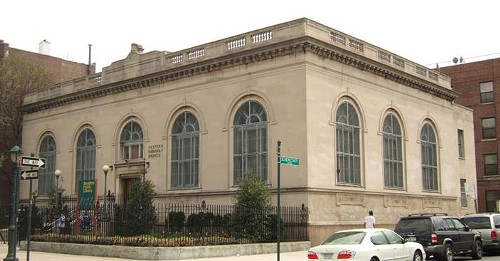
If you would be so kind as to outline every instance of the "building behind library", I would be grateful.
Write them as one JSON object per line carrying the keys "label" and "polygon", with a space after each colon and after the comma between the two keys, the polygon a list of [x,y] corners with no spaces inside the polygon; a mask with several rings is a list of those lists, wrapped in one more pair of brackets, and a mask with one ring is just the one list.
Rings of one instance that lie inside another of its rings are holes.
{"label": "building behind library", "polygon": [[498,130],[496,122],[500,114],[499,109],[500,99],[499,101],[500,65],[500,58],[495,58],[481,61],[467,62],[441,68],[438,69],[452,78],[452,89],[458,91],[460,95],[456,102],[473,110],[474,111],[475,141],[475,147],[468,148],[475,151],[476,156],[477,196],[477,200],[478,204],[477,208],[479,212],[500,212],[500,174],[498,166],[498,157],[500,150],[498,139]]}
{"label": "building behind library", "polygon": [[[240,180],[250,172],[258,174],[271,188],[275,204],[278,173],[277,141],[281,141],[281,155],[299,159],[299,166],[281,165],[281,206],[308,206],[310,239],[316,245],[333,230],[361,226],[369,210],[373,210],[379,226],[393,228],[400,216],[420,212],[444,212],[455,214],[475,212],[474,203],[475,165],[472,110],[453,103],[459,94],[451,89],[449,77],[417,64],[388,51],[311,20],[302,18],[176,52],[156,51],[144,53],[140,45],[134,43],[126,58],[103,68],[103,72],[53,86],[27,96],[24,101],[23,151],[47,159],[47,168],[40,171],[36,186],[42,202],[53,181],[55,169],[62,172],[59,184],[67,195],[77,195],[78,180],[97,179],[100,199],[105,195],[103,183],[116,198],[126,201],[132,180],[143,178],[153,181],[157,192],[156,201],[166,203],[233,204]],[[28,183],[22,182],[22,199],[28,197]],[[105,177],[102,168],[105,164],[113,167]]]}

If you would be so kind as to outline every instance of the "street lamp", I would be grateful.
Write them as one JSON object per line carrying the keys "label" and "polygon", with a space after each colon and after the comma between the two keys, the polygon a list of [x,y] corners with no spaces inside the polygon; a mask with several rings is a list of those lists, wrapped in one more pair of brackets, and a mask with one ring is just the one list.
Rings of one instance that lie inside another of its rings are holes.
{"label": "street lamp", "polygon": [[104,173],[105,178],[104,181],[104,206],[106,209],[107,191],[107,175],[110,169],[111,169],[110,166],[106,165],[105,164],[102,168],[102,169]]}
{"label": "street lamp", "polygon": [[58,211],[59,213],[59,203],[58,205],[59,201],[59,178],[61,175],[61,171],[59,170],[55,170],[56,186],[56,193],[55,197],[56,203],[56,208]]}
{"label": "street lamp", "polygon": [[11,210],[9,223],[8,234],[8,251],[7,256],[2,260],[7,261],[17,261],[18,259],[16,256],[16,245],[17,237],[16,239],[17,223],[17,218],[18,200],[19,202],[18,193],[20,180],[19,173],[19,163],[18,161],[19,157],[22,153],[21,149],[16,145],[11,148],[10,152],[10,156],[11,160],[14,164],[12,176],[13,178],[13,185],[11,202]]}

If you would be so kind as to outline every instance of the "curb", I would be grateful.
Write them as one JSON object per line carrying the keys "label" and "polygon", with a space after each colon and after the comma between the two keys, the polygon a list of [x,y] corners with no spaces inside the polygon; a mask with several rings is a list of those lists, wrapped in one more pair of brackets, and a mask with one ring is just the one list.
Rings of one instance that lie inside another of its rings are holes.
{"label": "curb", "polygon": [[[252,255],[276,253],[276,243],[248,244],[206,246],[184,247],[134,247],[128,246],[79,244],[30,241],[30,250],[35,251],[65,254],[122,258],[144,260],[175,260],[233,256],[242,255]],[[280,252],[291,252],[308,250],[310,247],[310,241],[304,241],[300,242],[280,242]],[[22,241],[19,248],[26,250],[26,241]]]}

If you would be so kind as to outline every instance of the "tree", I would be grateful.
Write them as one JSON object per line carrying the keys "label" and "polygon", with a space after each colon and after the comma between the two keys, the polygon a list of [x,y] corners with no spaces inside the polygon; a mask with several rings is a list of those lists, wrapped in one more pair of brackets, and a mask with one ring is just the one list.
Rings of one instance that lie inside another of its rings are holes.
{"label": "tree", "polygon": [[[22,105],[23,97],[28,93],[43,87],[47,87],[52,83],[53,76],[43,69],[42,65],[35,63],[24,57],[12,53],[7,57],[0,60],[0,155],[0,177],[2,181],[7,180],[10,183],[9,190],[12,186],[12,173],[11,164],[5,164],[10,161],[8,153],[15,144],[21,146],[22,122],[22,115],[20,111],[20,106]],[[1,203],[8,203],[9,201]]]}
{"label": "tree", "polygon": [[266,183],[262,181],[258,175],[254,173],[248,173],[239,185],[239,189],[236,196],[237,202],[233,213],[231,216],[231,224],[234,230],[234,235],[238,238],[247,238],[255,242],[264,239],[269,232],[267,226],[269,220],[267,216],[270,208],[270,191]]}
{"label": "tree", "polygon": [[154,187],[153,183],[149,180],[142,180],[144,181],[137,180],[132,184],[131,191],[130,199],[126,214],[127,216],[127,224],[128,230],[131,235],[138,235],[147,234],[151,233],[153,229],[156,222],[155,208],[153,202],[153,197],[155,194]]}

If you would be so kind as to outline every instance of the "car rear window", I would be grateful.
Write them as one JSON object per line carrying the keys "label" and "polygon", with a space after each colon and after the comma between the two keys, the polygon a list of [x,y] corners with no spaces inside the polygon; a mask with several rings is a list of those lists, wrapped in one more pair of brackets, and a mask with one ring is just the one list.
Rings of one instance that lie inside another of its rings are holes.
{"label": "car rear window", "polygon": [[334,245],[353,244],[360,244],[367,233],[360,231],[355,231],[353,232],[338,232],[331,235],[328,239],[324,241],[321,245]]}
{"label": "car rear window", "polygon": [[431,221],[429,218],[410,218],[406,219],[401,219],[398,223],[394,231],[401,235],[405,235],[409,233],[419,235],[423,234],[430,233],[431,227],[432,226]]}
{"label": "car rear window", "polygon": [[496,228],[500,228],[500,215],[494,215],[493,218],[494,223]]}
{"label": "car rear window", "polygon": [[473,229],[487,229],[491,228],[490,218],[488,217],[463,217],[462,219],[466,225]]}

